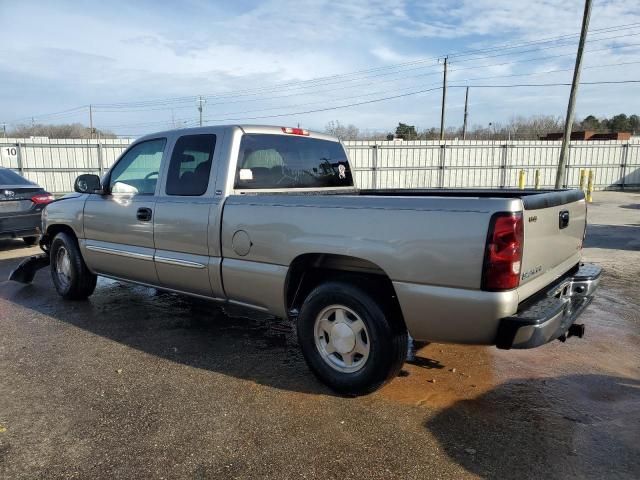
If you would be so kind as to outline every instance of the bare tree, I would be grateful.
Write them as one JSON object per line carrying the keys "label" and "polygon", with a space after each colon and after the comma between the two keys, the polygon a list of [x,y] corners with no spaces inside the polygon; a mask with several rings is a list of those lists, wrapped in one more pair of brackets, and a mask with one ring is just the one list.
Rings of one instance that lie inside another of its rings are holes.
{"label": "bare tree", "polygon": [[341,124],[338,120],[327,122],[325,128],[325,132],[330,135],[334,136],[342,140],[356,140],[360,138],[360,132],[358,128],[353,124],[345,125]]}
{"label": "bare tree", "polygon": [[53,138],[117,138],[113,132],[96,129],[92,133],[89,128],[79,123],[67,124],[54,125],[46,124],[24,125],[19,125],[7,132],[8,137],[21,138],[26,138],[34,136],[39,136]]}

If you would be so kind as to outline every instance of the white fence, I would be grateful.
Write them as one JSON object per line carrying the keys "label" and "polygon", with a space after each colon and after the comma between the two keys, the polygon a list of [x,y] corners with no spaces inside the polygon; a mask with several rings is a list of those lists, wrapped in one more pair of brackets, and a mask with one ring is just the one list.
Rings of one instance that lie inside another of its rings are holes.
{"label": "white fence", "polygon": [[[469,187],[490,188],[517,187],[519,170],[525,170],[527,187],[533,187],[535,171],[540,170],[540,188],[553,187],[561,142],[537,141],[475,141],[349,141],[345,143],[350,155],[357,185],[363,188],[458,188]],[[13,168],[53,193],[71,192],[74,178],[81,173],[102,173],[111,166],[118,156],[129,144],[129,140],[32,139],[0,139],[0,166]],[[578,186],[581,169],[593,169],[596,189],[615,188],[640,188],[640,141],[572,141],[565,181],[566,186]]]}
{"label": "white fence", "polygon": [[132,141],[127,139],[102,139],[99,143],[95,140],[75,139],[8,139],[0,138],[0,166],[12,168],[27,178],[37,183],[52,193],[64,193],[72,191],[75,178],[82,173],[95,173],[100,175],[111,166],[122,152]]}

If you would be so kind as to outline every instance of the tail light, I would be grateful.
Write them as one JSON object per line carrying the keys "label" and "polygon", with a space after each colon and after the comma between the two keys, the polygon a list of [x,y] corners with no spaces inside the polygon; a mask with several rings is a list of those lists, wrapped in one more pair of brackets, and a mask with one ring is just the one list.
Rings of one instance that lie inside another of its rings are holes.
{"label": "tail light", "polygon": [[35,204],[39,205],[43,204],[47,204],[53,201],[54,200],[54,196],[48,193],[41,193],[35,195],[31,197],[31,201]]}
{"label": "tail light", "polygon": [[523,213],[514,213],[502,212],[494,215],[491,220],[487,240],[484,262],[482,284],[482,290],[499,291],[512,289],[519,286],[524,238]]}
{"label": "tail light", "polygon": [[287,127],[281,127],[283,132],[284,133],[296,135],[300,135],[307,136],[309,135],[309,131],[305,130],[306,129]]}

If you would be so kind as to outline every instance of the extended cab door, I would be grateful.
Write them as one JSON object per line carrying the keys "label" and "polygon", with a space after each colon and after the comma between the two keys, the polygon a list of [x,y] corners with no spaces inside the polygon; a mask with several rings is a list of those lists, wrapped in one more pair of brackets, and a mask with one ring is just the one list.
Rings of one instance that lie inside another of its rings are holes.
{"label": "extended cab door", "polygon": [[212,130],[216,133],[191,134],[178,137],[163,176],[163,185],[157,200],[154,219],[155,263],[161,286],[189,293],[218,298],[224,297],[220,280],[219,223],[219,206],[222,199],[220,195],[215,196],[215,177],[219,162],[217,152],[222,141],[222,131]]}
{"label": "extended cab door", "polygon": [[157,138],[139,142],[130,147],[112,168],[106,179],[108,195],[90,195],[85,205],[84,214],[84,239],[81,243],[84,258],[88,266],[97,273],[155,285],[158,281],[154,261],[153,219],[156,202],[156,191],[162,160],[167,142],[167,138]]}

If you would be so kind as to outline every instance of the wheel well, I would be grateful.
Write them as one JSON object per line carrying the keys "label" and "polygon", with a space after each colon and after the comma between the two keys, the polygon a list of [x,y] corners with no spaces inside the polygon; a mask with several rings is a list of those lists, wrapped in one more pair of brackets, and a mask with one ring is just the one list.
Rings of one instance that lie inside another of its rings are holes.
{"label": "wheel well", "polygon": [[406,328],[399,303],[392,282],[386,273],[377,265],[369,261],[355,257],[323,253],[299,255],[290,265],[285,288],[285,298],[287,310],[292,316],[297,315],[302,304],[310,292],[319,285],[330,280],[339,280],[354,284],[373,295],[376,300],[381,300],[382,307],[389,313],[391,318],[401,327]]}
{"label": "wheel well", "polygon": [[47,249],[49,248],[54,237],[59,233],[63,232],[69,234],[77,243],[77,237],[75,232],[70,226],[63,224],[55,224],[48,227],[46,233],[45,237],[43,238],[43,242]]}

